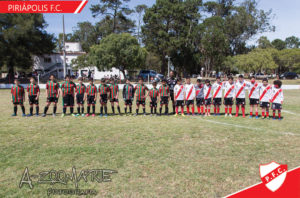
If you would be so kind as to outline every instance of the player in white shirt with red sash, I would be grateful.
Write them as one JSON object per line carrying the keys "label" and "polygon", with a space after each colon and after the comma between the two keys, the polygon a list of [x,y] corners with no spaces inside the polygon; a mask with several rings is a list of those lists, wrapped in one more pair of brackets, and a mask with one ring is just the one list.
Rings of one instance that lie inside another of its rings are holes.
{"label": "player in white shirt with red sash", "polygon": [[235,84],[235,90],[236,96],[235,94],[236,104],[236,113],[235,117],[238,117],[239,115],[239,111],[241,105],[242,114],[245,119],[245,103],[246,105],[245,96],[245,90],[247,86],[247,82],[244,80],[244,76],[243,75],[239,75],[238,80]]}
{"label": "player in white shirt with red sash", "polygon": [[193,116],[195,115],[194,112],[194,106],[195,92],[195,88],[193,84],[192,85],[190,77],[187,77],[186,80],[185,88],[186,92],[186,96],[185,100],[187,108],[187,114],[190,115],[190,106],[192,110],[192,114]]}
{"label": "player in white shirt with red sash", "polygon": [[269,118],[269,113],[270,103],[269,103],[271,96],[272,90],[272,86],[268,84],[268,79],[266,78],[265,77],[262,81],[263,84],[260,87],[260,106],[262,110],[262,119],[266,118],[265,117]]}
{"label": "player in white shirt with red sash", "polygon": [[205,80],[204,91],[205,107],[205,116],[210,116],[210,111],[212,99],[212,87],[210,83],[210,80],[206,79],[208,80]]}
{"label": "player in white shirt with red sash", "polygon": [[182,82],[181,78],[178,78],[177,81],[177,83],[174,88],[174,92],[175,108],[175,112],[176,112],[175,116],[178,116],[178,111],[180,106],[181,108],[182,116],[184,116],[184,102],[186,95],[185,97],[186,92],[185,91],[185,87],[182,83]]}
{"label": "player in white shirt with red sash", "polygon": [[275,82],[274,80],[274,86],[272,90],[270,102],[272,103],[273,117],[274,121],[276,118],[276,109],[278,112],[278,119],[281,120],[281,112],[283,100],[284,100],[283,91],[281,87],[282,86],[282,82],[280,80],[276,80]]}
{"label": "player in white shirt with red sash", "polygon": [[[200,79],[197,79],[197,84],[195,85],[196,97],[196,102],[198,113],[198,115],[203,115],[202,116],[204,115],[204,106],[205,102],[204,95],[204,84],[202,84]],[[200,107],[201,109],[201,114],[200,113]]]}
{"label": "player in white shirt with red sash", "polygon": [[223,87],[223,82],[221,82],[221,78],[217,76],[216,81],[212,86],[213,94],[212,92],[213,97],[214,113],[215,117],[217,114],[219,117],[220,113],[220,107],[222,103]]}
{"label": "player in white shirt with red sash", "polygon": [[224,83],[224,97],[225,113],[225,117],[229,116],[232,117],[232,111],[233,99],[235,96],[235,83],[233,81],[233,77],[229,77],[227,82]]}
{"label": "player in white shirt with red sash", "polygon": [[259,93],[260,87],[261,85],[257,82],[256,81],[255,77],[252,77],[250,83],[247,84],[248,90],[249,92],[248,97],[249,95],[250,105],[250,118],[254,117],[253,116],[253,108],[255,108],[255,115],[257,120],[259,118],[258,113],[259,97]]}

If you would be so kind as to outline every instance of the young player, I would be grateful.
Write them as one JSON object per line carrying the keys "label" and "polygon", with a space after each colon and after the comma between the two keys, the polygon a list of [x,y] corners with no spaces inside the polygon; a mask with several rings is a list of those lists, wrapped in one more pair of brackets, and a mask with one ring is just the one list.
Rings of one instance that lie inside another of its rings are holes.
{"label": "young player", "polygon": [[36,81],[34,77],[31,77],[30,80],[30,84],[27,88],[28,97],[30,108],[30,114],[27,116],[33,116],[33,107],[35,104],[36,110],[36,116],[39,116],[39,100],[40,90],[39,85],[36,84]]}
{"label": "young player", "polygon": [[182,83],[182,82],[181,78],[178,78],[177,81],[177,83],[174,88],[174,93],[175,107],[176,105],[175,109],[176,113],[175,116],[178,116],[178,111],[180,106],[181,108],[181,110],[182,116],[186,116],[184,114],[184,101],[186,97],[185,94],[186,94],[185,90],[185,86]]}
{"label": "young player", "polygon": [[247,82],[244,80],[244,76],[243,75],[239,75],[238,80],[235,84],[235,88],[236,96],[235,94],[236,104],[236,113],[235,117],[238,117],[239,115],[239,111],[241,105],[242,114],[245,119],[245,103],[246,105],[245,96],[245,90],[247,86]]}
{"label": "young player", "polygon": [[187,108],[187,114],[190,115],[190,106],[192,110],[192,114],[193,116],[195,115],[194,112],[194,101],[196,93],[195,92],[195,88],[193,84],[192,85],[190,77],[187,77],[186,80],[185,88],[186,92],[186,96],[185,100]]}
{"label": "young player", "polygon": [[83,78],[81,77],[78,79],[79,83],[76,87],[76,96],[77,108],[77,112],[76,116],[85,116],[84,111],[84,102],[86,99],[85,97],[86,87],[83,83]]}
{"label": "young player", "polygon": [[43,113],[42,117],[45,117],[49,108],[52,102],[54,104],[53,107],[53,114],[54,118],[56,116],[57,104],[59,97],[59,82],[58,84],[55,80],[55,76],[54,75],[50,75],[49,81],[46,85],[46,89],[47,103],[44,109],[44,113]]}
{"label": "young player", "polygon": [[[196,101],[198,113],[198,115],[202,115],[203,117],[204,113],[204,105],[205,101],[204,96],[204,84],[202,84],[200,79],[197,79],[197,84],[195,85],[196,97]],[[201,108],[201,112],[200,114],[200,110]]]}
{"label": "young player", "polygon": [[[101,83],[98,89],[99,94],[100,98],[100,105],[101,103],[100,111],[100,115],[98,116],[102,117],[104,115],[104,117],[107,117],[107,106],[108,94],[110,90],[109,86],[106,84],[105,79],[101,79]],[[105,113],[106,114],[103,114],[103,108]]]}
{"label": "young player", "polygon": [[225,113],[225,117],[229,116],[232,117],[232,111],[233,99],[235,95],[235,85],[233,79],[233,77],[229,77],[227,82],[224,83],[224,97]]}
{"label": "young player", "polygon": [[127,112],[127,107],[129,107],[129,113],[132,114],[132,103],[134,96],[134,88],[129,79],[126,79],[126,83],[123,88],[123,97],[125,105],[124,110],[126,116]]}
{"label": "young player", "polygon": [[260,85],[256,81],[255,77],[252,77],[250,83],[247,84],[247,86],[249,90],[249,94],[248,94],[250,102],[250,118],[254,117],[253,116],[253,108],[255,108],[255,115],[257,120],[259,118],[258,113],[259,96]]}
{"label": "young player", "polygon": [[146,93],[148,90],[147,86],[145,84],[144,86],[143,79],[141,78],[139,78],[138,84],[135,88],[136,98],[136,106],[137,104],[136,112],[135,116],[137,116],[139,112],[139,108],[141,104],[143,108],[143,112],[144,116],[146,116],[145,107]]}
{"label": "young player", "polygon": [[206,81],[205,79],[204,91],[205,107],[205,116],[211,116],[210,112],[212,100],[212,84],[211,86],[210,81],[208,78]]}
{"label": "young player", "polygon": [[92,106],[92,117],[95,117],[95,106],[97,99],[97,87],[94,85],[93,80],[91,77],[89,80],[89,84],[86,89],[87,108],[87,112],[86,117],[89,117],[90,115],[90,106]]}
{"label": "young player", "polygon": [[221,78],[217,76],[216,81],[212,86],[213,94],[212,92],[213,96],[214,113],[215,117],[217,114],[219,117],[220,113],[220,107],[222,103],[222,94],[223,86],[223,82],[221,82]]}
{"label": "young player", "polygon": [[20,81],[17,79],[15,79],[14,82],[14,84],[11,89],[12,99],[13,100],[11,100],[14,106],[14,114],[13,112],[12,116],[17,116],[17,105],[20,105],[23,114],[21,115],[24,117],[26,116],[25,112],[25,108],[23,103],[25,102],[25,93],[24,88],[20,85]]}
{"label": "young player", "polygon": [[175,114],[175,107],[174,92],[174,88],[177,82],[177,78],[176,80],[174,71],[170,71],[169,76],[168,80],[167,78],[167,83],[169,87],[170,91],[170,96],[172,103],[173,110],[173,114]]}
{"label": "young player", "polygon": [[281,89],[282,83],[280,80],[277,80],[273,82],[274,84],[274,86],[272,90],[270,102],[272,103],[273,117],[274,121],[276,118],[276,109],[278,112],[278,119],[281,120],[281,114],[282,104],[284,99],[283,90]]}
{"label": "young player", "polygon": [[160,116],[162,113],[162,109],[164,105],[165,107],[165,115],[168,115],[168,107],[170,96],[170,90],[168,84],[167,86],[167,82],[164,78],[162,81],[162,85],[159,88],[160,104]]}
{"label": "young player", "polygon": [[115,113],[114,103],[115,104],[117,105],[118,112],[120,116],[121,114],[120,109],[119,102],[118,98],[119,92],[118,84],[116,84],[114,79],[112,79],[110,80],[110,84],[109,89],[110,89],[109,93],[110,91],[109,97],[110,95],[110,100],[113,116]]}
{"label": "young player", "polygon": [[61,90],[60,88],[63,98],[63,112],[61,116],[62,117],[64,117],[66,113],[67,107],[71,108],[70,109],[70,112],[72,116],[75,116],[74,112],[73,114],[74,108],[74,100],[76,85],[71,81],[71,77],[67,75],[66,74],[65,80],[66,80],[61,86]]}
{"label": "young player", "polygon": [[[153,115],[157,115],[157,100],[160,94],[159,91],[156,86],[157,86],[157,82],[155,80],[152,82],[153,88],[149,90],[148,94],[150,98],[150,102],[151,116]],[[161,115],[161,110],[160,113]]]}
{"label": "young player", "polygon": [[270,103],[269,103],[272,91],[272,86],[268,84],[268,79],[266,78],[265,77],[262,81],[263,84],[260,87],[260,96],[259,101],[260,99],[260,106],[262,109],[262,119],[268,118],[269,120],[269,113]]}

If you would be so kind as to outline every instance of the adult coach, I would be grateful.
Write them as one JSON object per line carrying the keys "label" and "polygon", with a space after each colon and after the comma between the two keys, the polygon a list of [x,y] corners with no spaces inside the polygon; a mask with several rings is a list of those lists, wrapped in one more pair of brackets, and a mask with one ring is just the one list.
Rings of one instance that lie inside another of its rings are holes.
{"label": "adult coach", "polygon": [[173,114],[175,114],[175,109],[174,94],[174,88],[177,82],[177,78],[176,80],[174,71],[171,71],[169,74],[169,78],[167,79],[167,83],[169,87],[170,91],[170,95],[172,102],[173,110]]}

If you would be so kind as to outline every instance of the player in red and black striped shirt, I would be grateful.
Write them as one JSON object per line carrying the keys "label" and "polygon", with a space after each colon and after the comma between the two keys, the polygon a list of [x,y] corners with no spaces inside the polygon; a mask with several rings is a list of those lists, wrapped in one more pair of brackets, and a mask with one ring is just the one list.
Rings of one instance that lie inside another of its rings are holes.
{"label": "player in red and black striped shirt", "polygon": [[105,113],[104,116],[105,117],[107,117],[107,106],[108,94],[110,90],[108,85],[106,83],[105,79],[101,79],[101,83],[98,88],[99,95],[100,97],[100,105],[101,103],[100,111],[100,115],[98,116],[102,117],[103,115],[103,108]]}
{"label": "player in red and black striped shirt", "polygon": [[70,107],[70,112],[72,116],[76,116],[73,114],[74,108],[74,100],[76,85],[72,80],[71,82],[71,77],[68,75],[66,75],[65,80],[67,80],[63,83],[62,84],[60,90],[62,94],[63,98],[63,112],[62,117],[64,117],[66,113],[67,107]]}
{"label": "player in red and black striped shirt", "polygon": [[148,91],[148,89],[146,85],[144,85],[143,80],[143,78],[139,78],[139,83],[140,84],[136,85],[135,89],[136,97],[136,101],[137,107],[135,116],[137,116],[139,111],[139,107],[141,104],[143,108],[143,112],[144,116],[146,116],[145,107],[146,95],[146,91]]}
{"label": "player in red and black striped shirt", "polygon": [[165,115],[168,115],[168,107],[170,96],[170,90],[168,84],[167,86],[167,82],[164,78],[162,81],[162,84],[159,89],[160,99],[160,116],[162,113],[162,107],[165,106]]}
{"label": "player in red and black striped shirt", "polygon": [[115,114],[114,103],[116,103],[119,115],[121,114],[120,112],[119,99],[118,101],[119,91],[118,84],[116,84],[114,79],[111,79],[110,82],[110,87],[109,85],[110,92],[109,90],[110,94],[109,93],[110,97],[110,101],[112,109],[112,113]]}
{"label": "player in red and black striped shirt", "polygon": [[150,98],[151,102],[150,100],[151,117],[152,116],[154,112],[154,115],[157,115],[157,100],[159,96],[159,90],[155,87],[157,86],[157,82],[155,80],[152,82],[153,88],[149,90],[148,94]]}
{"label": "player in red and black striped shirt", "polygon": [[45,109],[44,107],[44,112],[42,116],[43,117],[45,117],[47,113],[48,109],[52,102],[53,104],[54,102],[53,111],[53,116],[56,116],[57,104],[59,97],[59,82],[58,84],[55,80],[55,76],[54,75],[50,75],[49,81],[46,85],[46,91],[47,103]]}
{"label": "player in red and black striped shirt", "polygon": [[23,104],[25,101],[25,95],[24,88],[20,85],[20,81],[17,79],[14,80],[15,85],[12,86],[11,90],[12,98],[12,102],[14,106],[14,114],[13,112],[12,116],[17,116],[17,105],[20,105],[22,110],[22,115],[23,117],[27,115],[25,113],[25,108]]}
{"label": "player in red and black striped shirt", "polygon": [[[81,77],[78,79],[79,83],[76,87],[76,91],[75,95],[77,104],[77,113],[79,113],[75,116],[80,116],[80,113],[83,117],[84,115],[84,102],[86,99],[85,97],[86,87],[83,83],[83,78]],[[80,111],[81,109],[81,113]]]}
{"label": "player in red and black striped shirt", "polygon": [[36,116],[39,116],[39,100],[40,90],[39,85],[36,84],[36,81],[34,77],[31,77],[30,80],[31,84],[27,87],[28,98],[29,100],[30,110],[30,114],[27,116],[33,116],[33,107],[35,104],[36,108]]}
{"label": "player in red and black striped shirt", "polygon": [[93,112],[92,117],[95,117],[95,106],[97,99],[97,88],[95,84],[94,86],[93,80],[91,77],[89,80],[89,84],[86,89],[87,106],[87,112],[86,117],[89,117],[90,111],[90,107],[92,104],[92,108]]}

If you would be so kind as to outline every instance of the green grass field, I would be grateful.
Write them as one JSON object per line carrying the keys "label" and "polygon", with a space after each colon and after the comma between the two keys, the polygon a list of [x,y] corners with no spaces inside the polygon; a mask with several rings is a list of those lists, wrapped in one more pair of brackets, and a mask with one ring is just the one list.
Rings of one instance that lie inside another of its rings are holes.
{"label": "green grass field", "polygon": [[[25,118],[19,117],[11,117],[12,107],[8,90],[0,90],[0,197],[47,197],[47,188],[53,188],[58,189],[75,188],[74,184],[70,182],[66,186],[61,184],[50,185],[34,183],[32,191],[26,184],[20,190],[19,185],[25,167],[29,168],[30,175],[53,169],[71,172],[74,165],[78,171],[85,169],[109,169],[118,170],[117,174],[112,174],[112,182],[104,183],[90,182],[79,182],[79,189],[94,189],[99,193],[95,197],[221,197],[260,182],[259,171],[259,165],[273,161],[288,164],[289,170],[300,165],[300,105],[299,101],[300,90],[284,91],[285,99],[283,117],[282,121],[241,118],[212,117],[206,118],[198,117],[145,117],[119,116],[104,118],[76,118],[68,116],[64,118],[49,116],[45,118],[39,117]],[[45,103],[44,91],[40,101],[42,110]],[[58,109],[59,114],[62,110],[60,101]],[[63,195],[62,197],[75,197]],[[51,107],[48,113],[52,113]],[[28,113],[28,104],[26,109]]]}

